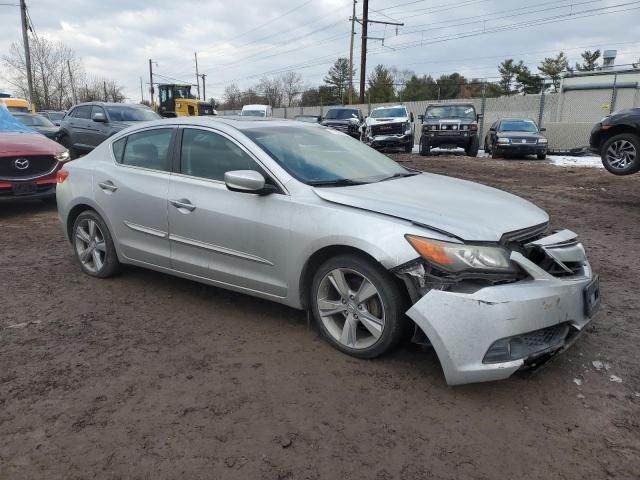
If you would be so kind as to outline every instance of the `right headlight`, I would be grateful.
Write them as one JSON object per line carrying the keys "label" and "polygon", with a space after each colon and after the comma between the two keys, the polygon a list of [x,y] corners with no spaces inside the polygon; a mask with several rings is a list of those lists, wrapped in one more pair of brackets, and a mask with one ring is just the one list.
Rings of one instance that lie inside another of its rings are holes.
{"label": "right headlight", "polygon": [[474,245],[445,242],[406,234],[406,239],[421,256],[430,263],[448,272],[457,273],[465,271],[496,272],[513,272],[517,269],[511,260],[509,251],[498,245]]}
{"label": "right headlight", "polygon": [[505,137],[501,137],[497,139],[497,143],[500,144],[508,144],[511,142],[510,138]]}

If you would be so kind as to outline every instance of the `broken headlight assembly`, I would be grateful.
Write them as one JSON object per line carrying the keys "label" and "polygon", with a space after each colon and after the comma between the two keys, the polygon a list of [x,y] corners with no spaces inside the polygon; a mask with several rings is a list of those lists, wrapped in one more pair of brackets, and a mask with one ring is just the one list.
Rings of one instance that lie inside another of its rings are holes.
{"label": "broken headlight assembly", "polygon": [[476,272],[497,273],[516,273],[517,269],[510,259],[510,251],[498,245],[477,245],[445,242],[407,234],[406,239],[425,261],[448,273]]}

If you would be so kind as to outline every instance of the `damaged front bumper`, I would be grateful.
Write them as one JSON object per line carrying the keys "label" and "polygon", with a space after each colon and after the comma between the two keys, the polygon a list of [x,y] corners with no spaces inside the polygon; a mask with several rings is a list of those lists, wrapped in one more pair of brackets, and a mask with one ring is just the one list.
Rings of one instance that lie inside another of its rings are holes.
{"label": "damaged front bumper", "polygon": [[[448,384],[453,385],[504,379],[521,369],[550,357],[568,347],[589,322],[599,305],[598,280],[584,256],[579,270],[568,276],[553,276],[520,253],[513,251],[510,258],[526,273],[526,279],[471,290],[460,287],[448,290],[430,289],[407,311],[407,315],[420,327],[437,353]],[[584,252],[580,243],[554,245],[542,239],[540,244],[566,263],[568,253]]]}
{"label": "damaged front bumper", "polygon": [[409,134],[399,135],[401,134],[391,135],[384,135],[368,136],[366,143],[373,148],[381,148],[403,146],[409,143],[413,143],[413,136],[410,132]]}

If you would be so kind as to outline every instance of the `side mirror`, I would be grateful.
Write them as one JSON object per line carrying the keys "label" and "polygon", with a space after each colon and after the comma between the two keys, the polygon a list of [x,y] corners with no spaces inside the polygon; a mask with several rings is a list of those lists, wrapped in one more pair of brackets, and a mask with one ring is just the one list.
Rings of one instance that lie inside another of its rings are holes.
{"label": "side mirror", "polygon": [[542,127],[538,130],[541,132],[545,132],[547,129],[544,127]]}
{"label": "side mirror", "polygon": [[410,122],[414,122],[414,116],[413,112],[410,112],[409,118],[410,120]]}
{"label": "side mirror", "polygon": [[266,185],[264,176],[258,172],[253,170],[238,170],[226,172],[224,176],[226,187],[231,191],[256,194],[264,194],[273,193],[276,189],[271,185]]}
{"label": "side mirror", "polygon": [[105,114],[100,112],[97,112],[92,115],[92,120],[95,122],[106,123],[107,120],[106,119]]}
{"label": "side mirror", "polygon": [[483,118],[484,115],[482,114],[477,114],[476,117],[477,117],[477,121],[478,121]]}
{"label": "side mirror", "polygon": [[492,127],[488,130],[491,132],[496,132],[496,128],[494,127]]}

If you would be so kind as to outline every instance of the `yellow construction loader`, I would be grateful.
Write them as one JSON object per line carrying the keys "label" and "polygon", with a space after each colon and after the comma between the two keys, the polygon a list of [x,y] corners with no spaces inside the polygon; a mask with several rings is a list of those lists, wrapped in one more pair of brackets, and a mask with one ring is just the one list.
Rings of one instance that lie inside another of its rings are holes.
{"label": "yellow construction loader", "polygon": [[216,115],[213,105],[209,103],[197,100],[191,93],[191,85],[182,84],[160,84],[158,87],[159,103],[153,105],[154,110],[163,117],[192,116]]}

